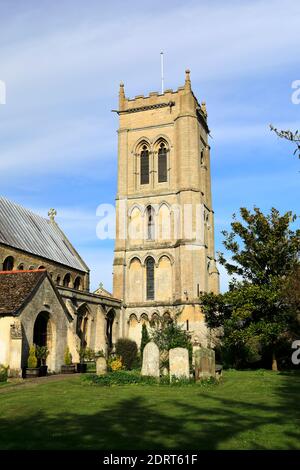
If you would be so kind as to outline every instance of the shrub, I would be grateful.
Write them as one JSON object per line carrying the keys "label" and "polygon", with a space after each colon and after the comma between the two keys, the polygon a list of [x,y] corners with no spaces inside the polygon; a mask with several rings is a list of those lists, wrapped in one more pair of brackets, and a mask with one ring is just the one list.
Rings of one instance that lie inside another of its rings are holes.
{"label": "shrub", "polygon": [[116,343],[116,354],[121,357],[123,363],[126,369],[130,370],[132,367],[137,356],[137,346],[136,342],[129,339],[119,339]]}
{"label": "shrub", "polygon": [[101,386],[127,385],[134,385],[138,384],[143,385],[153,385],[158,384],[158,380],[153,377],[141,376],[139,372],[133,371],[128,371],[123,370],[119,371],[112,372],[102,376],[92,375],[89,374],[82,377],[82,381]]}
{"label": "shrub", "polygon": [[112,358],[109,362],[109,368],[114,372],[122,370],[123,366],[123,364],[121,358],[117,357],[116,358]]}
{"label": "shrub", "polygon": [[72,363],[72,356],[70,352],[69,347],[66,347],[65,351],[64,358],[65,365],[71,365]]}
{"label": "shrub", "polygon": [[95,359],[99,357],[103,357],[106,358],[106,356],[103,350],[98,350],[100,351],[95,352]]}
{"label": "shrub", "polygon": [[39,361],[40,359],[40,363],[45,366],[47,357],[49,355],[49,351],[47,347],[45,346],[36,346],[36,356]]}
{"label": "shrub", "polygon": [[205,388],[218,385],[218,381],[216,379],[212,378],[205,380],[196,382],[192,379],[179,378],[173,379],[171,383],[169,375],[163,376],[159,381],[156,377],[142,376],[138,371],[129,371],[123,370],[121,371],[111,372],[105,375],[98,376],[94,374],[86,374],[81,377],[82,381],[91,385],[104,386],[138,385],[143,386],[147,385],[154,386],[173,386],[171,387],[191,386],[199,388]]}
{"label": "shrub", "polygon": [[142,355],[144,348],[146,345],[150,340],[150,339],[147,327],[145,323],[143,323],[142,328],[142,333],[141,342],[140,351]]}
{"label": "shrub", "polygon": [[86,347],[85,350],[85,360],[88,361],[94,361],[96,357],[95,351],[92,349],[88,347]]}
{"label": "shrub", "polygon": [[36,355],[36,347],[37,346],[34,345],[30,346],[30,347],[28,359],[28,368],[37,368],[37,365],[38,361]]}
{"label": "shrub", "polygon": [[78,349],[77,350],[79,355],[80,361],[80,363],[84,363],[85,361],[92,362],[90,361],[95,361],[96,355],[95,351],[92,349],[88,347],[82,347],[82,346]]}
{"label": "shrub", "polygon": [[4,365],[0,364],[0,382],[6,382],[8,378],[8,371],[9,367],[7,366],[6,368]]}

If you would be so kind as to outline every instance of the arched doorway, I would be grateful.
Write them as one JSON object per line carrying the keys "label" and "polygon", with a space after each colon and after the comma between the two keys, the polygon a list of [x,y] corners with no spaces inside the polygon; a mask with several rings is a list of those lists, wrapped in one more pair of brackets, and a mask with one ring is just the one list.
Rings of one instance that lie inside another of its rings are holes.
{"label": "arched doorway", "polygon": [[37,346],[42,347],[46,347],[51,355],[52,335],[50,317],[48,312],[40,312],[37,317],[34,324],[33,333],[33,343]]}
{"label": "arched doorway", "polygon": [[111,349],[112,349],[113,345],[113,325],[115,318],[115,313],[114,309],[112,309],[107,313],[106,318],[106,333],[108,348]]}

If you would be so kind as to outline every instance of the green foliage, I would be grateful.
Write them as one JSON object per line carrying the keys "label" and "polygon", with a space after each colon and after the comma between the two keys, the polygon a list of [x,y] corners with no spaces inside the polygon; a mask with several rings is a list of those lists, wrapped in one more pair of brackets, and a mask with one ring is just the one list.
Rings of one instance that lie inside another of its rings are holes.
{"label": "green foliage", "polygon": [[95,359],[98,357],[102,357],[106,358],[106,355],[105,355],[103,350],[98,350],[100,351],[95,352]]}
{"label": "green foliage", "polygon": [[7,382],[8,376],[8,372],[9,368],[8,365],[6,368],[4,365],[0,364],[0,381],[1,383],[6,382]]}
{"label": "green foliage", "polygon": [[99,376],[92,374],[86,374],[80,378],[84,383],[88,383],[92,385],[107,386],[130,385],[168,386],[172,387],[191,386],[201,387],[204,388],[218,384],[217,380],[213,378],[196,382],[192,379],[182,379],[174,377],[171,383],[170,382],[169,374],[159,379],[153,377],[143,376],[138,371],[127,371],[123,370],[108,373],[108,374]]}
{"label": "green foliage", "polygon": [[47,347],[45,346],[36,346],[36,356],[39,361],[40,359],[40,363],[43,365],[45,365],[47,357],[48,357],[49,353],[49,351]]}
{"label": "green foliage", "polygon": [[29,350],[28,363],[28,368],[37,368],[38,361],[36,355],[36,347],[35,345],[31,345]]}
{"label": "green foliage", "polygon": [[28,363],[28,368],[37,368],[38,361],[36,355],[36,347],[35,345],[31,345],[29,350]]}
{"label": "green foliage", "polygon": [[65,366],[66,365],[71,365],[72,363],[72,356],[70,352],[68,345],[65,350],[64,359]]}
{"label": "green foliage", "polygon": [[282,343],[293,336],[299,328],[297,317],[299,310],[299,295],[291,295],[288,289],[291,279],[295,280],[295,288],[299,287],[299,266],[298,255],[300,248],[300,231],[292,232],[289,228],[290,222],[295,220],[290,211],[282,216],[273,208],[270,215],[264,216],[258,208],[254,208],[254,214],[243,208],[240,212],[244,223],[233,220],[231,233],[224,232],[225,238],[224,245],[232,254],[232,261],[227,262],[222,254],[219,261],[225,266],[229,274],[237,274],[242,277],[240,281],[234,280],[230,285],[230,290],[224,294],[215,295],[211,293],[206,293],[201,296],[201,303],[209,328],[217,329],[222,340],[221,355],[225,366],[241,367],[264,359],[271,354],[273,358],[273,366],[276,370],[276,353],[280,348]]}
{"label": "green foliage", "polygon": [[95,351],[91,348],[87,347],[85,349],[85,354],[84,359],[87,361],[94,361],[96,357]]}
{"label": "green foliage", "polygon": [[137,357],[137,346],[136,342],[129,339],[124,338],[122,339],[118,339],[116,343],[116,354],[122,358],[122,361],[125,368],[129,370],[133,368],[132,367]]}
{"label": "green foliage", "polygon": [[192,352],[192,346],[190,334],[179,325],[176,318],[173,320],[166,319],[162,321],[160,325],[154,326],[151,336],[151,340],[156,343],[160,351],[168,351],[173,348],[181,347],[183,348],[187,348],[189,352],[190,362],[191,364]]}
{"label": "green foliage", "polygon": [[150,340],[150,338],[147,327],[145,323],[143,323],[142,328],[142,333],[141,344],[140,349],[142,355],[144,348],[146,345]]}
{"label": "green foliage", "polygon": [[102,386],[125,385],[137,384],[146,385],[153,385],[157,383],[157,379],[150,377],[142,376],[139,372],[133,371],[117,371],[106,374],[100,376],[94,375],[85,375],[82,381]]}
{"label": "green foliage", "polygon": [[223,231],[225,239],[223,243],[226,249],[232,253],[231,257],[233,262],[229,262],[225,259],[223,254],[219,254],[219,262],[224,265],[229,274],[236,274],[242,277],[244,281],[248,281],[257,284],[269,284],[273,277],[280,277],[287,276],[295,267],[298,263],[298,256],[300,249],[300,230],[292,231],[289,226],[291,222],[296,220],[296,216],[289,212],[281,216],[277,209],[272,208],[270,214],[266,216],[261,212],[259,208],[255,207],[253,213],[245,208],[240,208],[240,214],[243,220],[239,222],[234,214],[231,226],[231,232]]}
{"label": "green foliage", "polygon": [[[94,361],[96,357],[96,354],[94,350],[88,347],[81,347],[78,349],[78,353],[80,358],[80,362],[83,363],[86,361]],[[98,357],[100,357],[99,354]],[[103,355],[103,352],[102,353]]]}

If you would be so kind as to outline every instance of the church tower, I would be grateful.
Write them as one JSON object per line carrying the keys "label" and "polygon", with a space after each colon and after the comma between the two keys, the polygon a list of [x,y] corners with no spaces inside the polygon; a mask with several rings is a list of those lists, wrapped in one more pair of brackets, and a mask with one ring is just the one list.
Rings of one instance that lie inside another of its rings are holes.
{"label": "church tower", "polygon": [[150,91],[149,96],[139,95],[132,99],[125,97],[124,84],[120,84],[119,98],[118,163],[118,188],[116,200],[116,236],[114,266],[114,296],[123,300],[125,317],[123,334],[140,344],[142,324],[150,325],[177,314],[179,322],[205,345],[207,341],[207,333],[199,302],[200,293],[207,291],[219,292],[219,274],[216,266],[214,250],[214,214],[212,208],[211,190],[209,132],[205,102],[200,105],[191,88],[190,71],[186,69],[185,84],[175,91],[168,89],[162,94]]}

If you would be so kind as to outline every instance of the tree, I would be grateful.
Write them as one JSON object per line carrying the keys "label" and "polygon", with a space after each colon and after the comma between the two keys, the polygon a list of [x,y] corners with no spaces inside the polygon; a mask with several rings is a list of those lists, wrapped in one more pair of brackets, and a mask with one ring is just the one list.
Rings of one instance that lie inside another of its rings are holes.
{"label": "tree", "polygon": [[240,211],[242,220],[238,222],[235,215],[231,224],[231,232],[224,231],[224,246],[232,254],[230,262],[226,260],[223,254],[219,254],[219,260],[225,267],[229,274],[237,274],[240,278],[232,280],[228,293],[216,295],[211,293],[203,294],[201,300],[207,323],[210,328],[221,328],[223,348],[236,366],[240,366],[243,361],[250,362],[256,360],[268,351],[272,352],[272,369],[277,371],[277,361],[276,352],[282,342],[290,336],[297,323],[296,312],[285,291],[288,280],[299,269],[300,231],[293,232],[290,228],[290,223],[296,219],[290,211],[281,216],[277,210],[273,208],[270,214],[266,216],[255,206],[253,213],[242,207]]}
{"label": "tree", "polygon": [[177,317],[172,320],[168,319],[163,319],[160,325],[156,325],[152,331],[151,340],[156,343],[160,350],[161,351],[168,351],[173,348],[180,347],[189,349],[189,355],[191,360],[192,354],[192,348],[191,337],[188,331],[184,330],[182,326],[178,324]]}
{"label": "tree", "polygon": [[245,208],[240,208],[241,221],[237,220],[234,213],[233,220],[231,224],[231,232],[221,231],[225,238],[223,243],[226,249],[232,253],[232,261],[228,262],[225,258],[223,254],[219,254],[219,262],[224,265],[229,275],[236,274],[242,277],[244,281],[248,281],[258,285],[271,283],[274,277],[282,278],[290,274],[299,262],[298,257],[300,249],[300,230],[292,231],[290,228],[290,223],[296,220],[297,216],[292,214],[292,212],[287,212],[281,216],[278,210],[272,208],[270,214],[266,216],[261,212],[259,208],[255,207],[253,213]]}
{"label": "tree", "polygon": [[137,355],[137,345],[135,341],[125,338],[121,338],[117,340],[116,345],[116,352],[117,356],[120,356],[125,367],[128,370],[132,369],[132,367],[136,359]]}
{"label": "tree", "polygon": [[283,138],[290,141],[295,143],[296,144],[296,148],[293,154],[298,154],[298,158],[300,159],[300,134],[298,130],[294,132],[293,132],[289,130],[279,130],[276,128],[271,124],[270,125],[270,129],[276,133],[278,137]]}
{"label": "tree", "polygon": [[141,355],[143,352],[144,348],[146,345],[150,340],[150,339],[147,327],[145,323],[143,323],[142,328],[141,346],[140,347]]}

